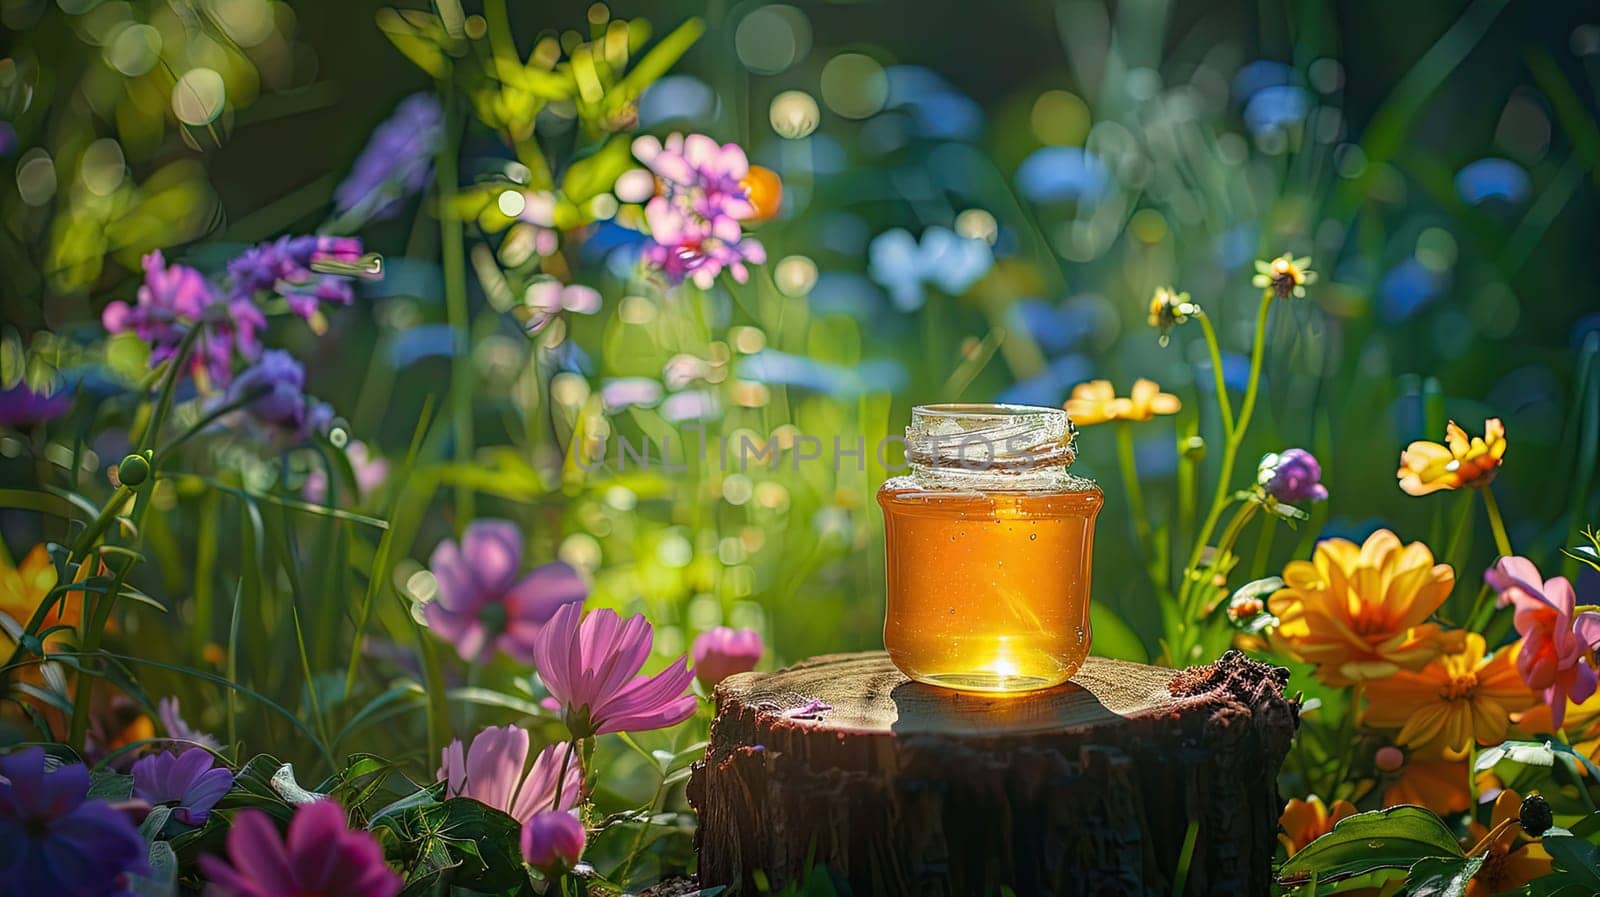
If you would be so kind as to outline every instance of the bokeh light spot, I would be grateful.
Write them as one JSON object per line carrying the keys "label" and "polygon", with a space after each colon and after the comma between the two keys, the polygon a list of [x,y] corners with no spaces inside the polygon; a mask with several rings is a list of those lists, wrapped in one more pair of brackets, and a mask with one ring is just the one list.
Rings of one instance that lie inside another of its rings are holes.
{"label": "bokeh light spot", "polygon": [[86,188],[96,196],[108,196],[122,184],[126,171],[125,158],[120,144],[112,138],[102,138],[93,143],[85,150],[80,163],[79,173]]}
{"label": "bokeh light spot", "polygon": [[119,72],[128,77],[137,77],[150,71],[159,59],[163,44],[160,32],[147,24],[131,24],[119,30],[106,46],[104,53],[106,62]]}
{"label": "bokeh light spot", "polygon": [[225,33],[240,47],[249,48],[260,44],[272,35],[275,25],[274,17],[270,4],[265,0],[211,0],[212,14]]}
{"label": "bokeh light spot", "polygon": [[985,209],[973,208],[962,211],[955,219],[954,229],[957,234],[965,238],[981,240],[992,245],[998,240],[998,223],[992,214]]}
{"label": "bokeh light spot", "polygon": [[775,282],[780,291],[789,296],[796,297],[808,294],[815,286],[819,275],[817,266],[811,258],[801,255],[793,255],[783,259],[775,266],[774,273]]}
{"label": "bokeh light spot", "polygon": [[756,9],[739,22],[734,38],[735,50],[740,60],[752,73],[768,75],[781,73],[805,57],[811,48],[812,33],[809,21],[800,10],[792,6],[779,4]]}
{"label": "bokeh light spot", "polygon": [[16,179],[19,195],[26,204],[33,206],[41,206],[49,202],[56,189],[56,172],[53,160],[44,149],[34,148],[25,153],[18,165],[16,172]]}
{"label": "bokeh light spot", "polygon": [[888,78],[882,66],[871,57],[858,53],[842,53],[832,58],[823,68],[820,81],[823,100],[831,110],[844,117],[855,119],[867,118],[882,109],[888,97]]}
{"label": "bokeh light spot", "polygon": [[203,126],[215,120],[223,110],[226,99],[226,87],[222,76],[213,69],[202,67],[184,72],[172,89],[172,106],[174,113],[181,122],[193,126]]}
{"label": "bokeh light spot", "polygon": [[1030,113],[1030,123],[1033,133],[1041,143],[1048,145],[1081,145],[1089,130],[1091,119],[1090,111],[1082,99],[1070,92],[1063,90],[1047,90],[1035,100]]}
{"label": "bokeh light spot", "polygon": [[806,137],[815,131],[820,122],[820,110],[816,101],[811,95],[799,90],[783,91],[773,99],[769,112],[770,122],[775,132],[781,137],[788,139],[798,139]]}

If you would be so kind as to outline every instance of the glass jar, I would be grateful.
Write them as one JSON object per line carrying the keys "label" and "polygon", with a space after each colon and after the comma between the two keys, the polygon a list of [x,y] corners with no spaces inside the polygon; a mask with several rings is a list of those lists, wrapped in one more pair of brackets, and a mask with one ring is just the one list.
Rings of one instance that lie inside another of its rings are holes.
{"label": "glass jar", "polygon": [[885,481],[877,494],[885,519],[887,587],[884,644],[894,664],[911,679],[947,688],[990,693],[1023,692],[1055,686],[1068,680],[1082,665],[1091,645],[1089,610],[1094,524],[1105,498],[1096,483],[1067,472],[1076,455],[1074,426],[1062,409],[1012,405],[948,404],[914,407],[904,446],[911,473]]}

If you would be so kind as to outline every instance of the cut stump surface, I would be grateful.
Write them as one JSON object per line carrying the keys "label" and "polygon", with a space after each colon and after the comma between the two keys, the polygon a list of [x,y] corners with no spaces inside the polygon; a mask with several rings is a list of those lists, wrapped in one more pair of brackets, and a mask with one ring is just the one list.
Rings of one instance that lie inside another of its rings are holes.
{"label": "cut stump surface", "polygon": [[827,875],[855,895],[997,895],[1003,886],[1020,895],[1172,895],[1182,855],[1189,855],[1182,894],[1268,895],[1279,805],[1275,779],[1297,724],[1297,704],[1280,694],[1288,674],[1231,652],[1213,664],[1181,671],[1092,657],[1068,685],[1010,698],[970,695],[912,683],[880,652],[819,656],[774,673],[734,675],[719,686],[710,743],[688,786],[698,816],[699,882],[752,894],[758,872],[775,888],[810,874]]}

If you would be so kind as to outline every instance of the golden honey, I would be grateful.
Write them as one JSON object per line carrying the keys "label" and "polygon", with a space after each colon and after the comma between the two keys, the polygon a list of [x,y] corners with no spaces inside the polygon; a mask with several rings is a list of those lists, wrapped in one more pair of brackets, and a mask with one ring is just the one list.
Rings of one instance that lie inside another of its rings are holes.
{"label": "golden honey", "polygon": [[1065,472],[1075,453],[1072,427],[1062,410],[1021,406],[961,405],[915,408],[906,443],[912,474],[885,482],[877,495],[885,517],[887,590],[884,642],[894,664],[912,679],[954,689],[996,693],[1031,691],[1067,681],[1088,656],[1091,640],[1089,613],[1094,524],[1105,497],[1094,483]]}

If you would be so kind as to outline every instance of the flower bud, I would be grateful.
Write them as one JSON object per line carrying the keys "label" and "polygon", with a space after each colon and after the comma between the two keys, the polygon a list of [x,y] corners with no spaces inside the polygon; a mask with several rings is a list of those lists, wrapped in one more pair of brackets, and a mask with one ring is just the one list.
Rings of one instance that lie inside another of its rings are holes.
{"label": "flower bud", "polygon": [[1317,460],[1311,453],[1299,448],[1290,448],[1280,453],[1269,453],[1263,456],[1258,466],[1258,483],[1271,496],[1281,502],[1322,501],[1328,497],[1328,490],[1320,483],[1321,469]]}
{"label": "flower bud", "polygon": [[1526,833],[1533,837],[1540,837],[1553,826],[1553,812],[1547,801],[1540,794],[1532,793],[1523,799],[1519,814],[1519,822]]}
{"label": "flower bud", "polygon": [[150,460],[143,455],[134,453],[124,457],[117,467],[117,479],[123,485],[131,487],[137,486],[145,482],[151,471]]}
{"label": "flower bud", "polygon": [[1204,459],[1206,452],[1206,443],[1202,436],[1194,435],[1179,441],[1179,450],[1185,460],[1196,463]]}
{"label": "flower bud", "polygon": [[752,670],[760,660],[764,647],[759,633],[751,629],[735,629],[719,626],[701,634],[695,641],[692,648],[695,677],[709,690],[731,675]]}
{"label": "flower bud", "polygon": [[751,220],[758,222],[769,220],[777,215],[781,207],[782,195],[782,182],[775,172],[762,166],[751,165],[745,177],[739,183],[746,191],[747,199],[755,211]]}
{"label": "flower bud", "polygon": [[525,862],[548,875],[556,875],[573,867],[581,856],[585,845],[586,835],[581,821],[571,813],[562,811],[546,811],[531,816],[523,826],[521,834],[521,848]]}
{"label": "flower bud", "polygon": [[1374,756],[1374,764],[1377,770],[1386,773],[1392,773],[1401,769],[1405,762],[1405,754],[1399,747],[1388,745],[1378,749]]}

